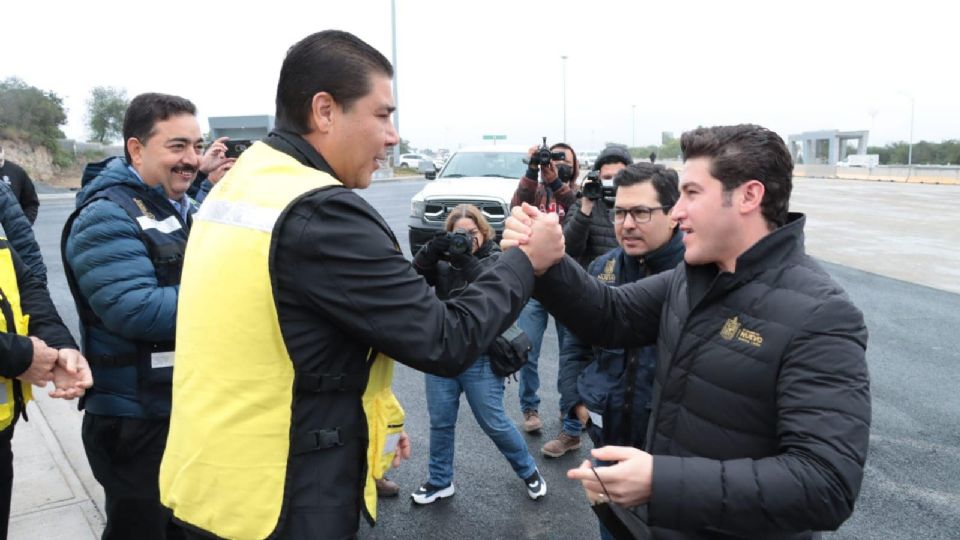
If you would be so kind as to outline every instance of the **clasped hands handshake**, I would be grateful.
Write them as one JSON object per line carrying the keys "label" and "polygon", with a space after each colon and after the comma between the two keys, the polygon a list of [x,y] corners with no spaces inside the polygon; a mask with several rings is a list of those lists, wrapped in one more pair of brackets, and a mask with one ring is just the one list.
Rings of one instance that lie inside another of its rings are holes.
{"label": "clasped hands handshake", "polygon": [[563,232],[557,213],[545,213],[526,203],[511,209],[511,215],[506,221],[500,248],[504,251],[516,247],[525,253],[533,266],[535,275],[540,276],[564,257],[565,249]]}
{"label": "clasped hands handshake", "polygon": [[58,350],[50,347],[41,339],[31,336],[30,338],[33,344],[33,357],[30,367],[16,378],[40,387],[45,387],[49,381],[53,381],[55,388],[48,393],[52,398],[72,399],[82,396],[93,383],[92,375],[87,361],[78,350],[66,348]]}

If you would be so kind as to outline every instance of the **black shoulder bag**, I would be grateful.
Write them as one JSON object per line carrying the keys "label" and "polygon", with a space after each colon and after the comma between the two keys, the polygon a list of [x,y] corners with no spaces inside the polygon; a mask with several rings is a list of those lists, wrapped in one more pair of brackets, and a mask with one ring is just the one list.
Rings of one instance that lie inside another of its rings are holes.
{"label": "black shoulder bag", "polygon": [[529,352],[532,348],[532,344],[525,332],[515,323],[514,323],[496,339],[492,346],[487,351],[493,373],[500,377],[508,377],[514,374],[526,363]]}

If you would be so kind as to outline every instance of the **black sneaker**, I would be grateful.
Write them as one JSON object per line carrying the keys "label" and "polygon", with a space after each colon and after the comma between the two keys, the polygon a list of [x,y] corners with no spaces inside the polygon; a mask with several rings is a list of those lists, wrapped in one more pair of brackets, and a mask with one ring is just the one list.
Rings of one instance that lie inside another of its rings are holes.
{"label": "black sneaker", "polygon": [[524,480],[527,490],[528,495],[531,499],[536,500],[544,496],[547,491],[546,485],[538,470],[535,470],[533,474]]}
{"label": "black sneaker", "polygon": [[411,494],[413,501],[418,504],[423,505],[430,504],[439,499],[451,497],[455,494],[455,489],[452,483],[445,487],[437,487],[427,482],[421,486],[418,490]]}

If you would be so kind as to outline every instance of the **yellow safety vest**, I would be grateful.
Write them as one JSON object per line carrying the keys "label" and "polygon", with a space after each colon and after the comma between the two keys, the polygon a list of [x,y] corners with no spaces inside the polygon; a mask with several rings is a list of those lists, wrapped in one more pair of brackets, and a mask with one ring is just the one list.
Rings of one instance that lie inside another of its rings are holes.
{"label": "yellow safety vest", "polygon": [[[226,539],[263,539],[275,531],[281,515],[290,441],[295,369],[281,334],[269,268],[272,237],[279,215],[298,197],[315,189],[340,184],[336,179],[262,143],[254,143],[237,162],[228,176],[213,189],[194,218],[184,262],[178,306],[176,359],[170,429],[160,472],[161,501],[180,520]],[[381,476],[394,456],[384,445],[398,425],[402,428],[403,412],[390,390],[393,360],[379,354],[374,362],[363,398],[369,433],[367,477],[364,490],[366,511],[375,518],[376,494],[373,478]]]}
{"label": "yellow safety vest", "polygon": [[[0,301],[5,300],[10,306],[13,318],[13,325],[17,334],[27,336],[30,316],[22,313],[18,283],[11,253],[9,247],[0,247]],[[15,387],[22,389],[24,405],[32,398],[31,384],[23,384],[17,379],[8,379],[1,376],[2,386],[0,401],[0,430],[6,429],[13,421],[15,413]],[[7,332],[10,326],[4,315],[0,309],[0,331]]]}

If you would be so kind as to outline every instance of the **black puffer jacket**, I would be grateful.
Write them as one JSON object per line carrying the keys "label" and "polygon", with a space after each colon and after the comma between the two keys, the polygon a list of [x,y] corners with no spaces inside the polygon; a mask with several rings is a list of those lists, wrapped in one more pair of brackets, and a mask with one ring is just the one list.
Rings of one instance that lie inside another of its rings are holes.
{"label": "black puffer jacket", "polygon": [[[658,357],[653,410],[646,448],[654,455],[652,493],[647,512],[657,538],[812,538],[812,531],[837,529],[851,514],[861,485],[868,444],[871,415],[868,371],[865,359],[867,332],[863,317],[844,292],[803,249],[803,216],[792,213],[789,223],[760,240],[737,259],[736,273],[719,273],[716,265],[682,266],[620,288],[610,288],[587,276],[569,257],[538,280],[535,295],[567,328],[599,345],[629,347],[657,342]],[[579,299],[556,293],[560,291],[580,291]]]}
{"label": "black puffer jacket", "polygon": [[575,259],[582,267],[586,268],[595,259],[618,247],[614,226],[609,216],[610,206],[603,198],[595,201],[593,210],[589,216],[580,212],[581,203],[580,199],[570,207],[563,227],[566,253]]}

